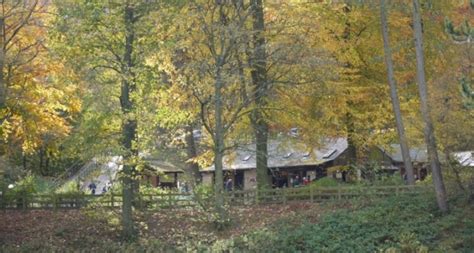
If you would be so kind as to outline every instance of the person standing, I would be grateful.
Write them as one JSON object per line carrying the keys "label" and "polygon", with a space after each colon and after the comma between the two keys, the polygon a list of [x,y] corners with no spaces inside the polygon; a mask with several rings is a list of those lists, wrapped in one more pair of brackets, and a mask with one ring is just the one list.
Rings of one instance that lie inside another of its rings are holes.
{"label": "person standing", "polygon": [[305,186],[309,184],[309,182],[307,178],[308,177],[303,177],[303,185],[305,185]]}
{"label": "person standing", "polygon": [[89,184],[88,188],[90,189],[92,195],[95,195],[95,192],[97,187],[93,181]]}
{"label": "person standing", "polygon": [[299,187],[300,185],[300,179],[298,175],[296,175],[293,183],[293,187]]}
{"label": "person standing", "polygon": [[231,178],[230,178],[226,181],[225,186],[226,191],[230,191],[229,192],[233,190],[233,183]]}

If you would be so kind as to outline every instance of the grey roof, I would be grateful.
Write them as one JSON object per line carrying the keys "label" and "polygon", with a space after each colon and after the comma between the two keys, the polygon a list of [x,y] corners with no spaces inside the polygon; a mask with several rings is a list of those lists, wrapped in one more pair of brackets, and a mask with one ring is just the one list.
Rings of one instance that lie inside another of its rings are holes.
{"label": "grey roof", "polygon": [[[269,140],[268,145],[268,166],[271,168],[292,167],[310,165],[318,165],[335,159],[341,155],[347,148],[347,140],[344,138],[337,138],[333,139],[328,139],[318,148],[312,148],[302,143],[292,140]],[[243,170],[256,168],[256,144],[250,144],[239,147],[229,155],[224,156],[224,170]],[[214,165],[200,170],[203,171],[214,171]]]}
{"label": "grey roof", "polygon": [[465,166],[474,167],[474,151],[467,151],[463,152],[457,152],[453,153],[454,158],[463,166]]}
{"label": "grey roof", "polygon": [[[403,158],[402,156],[400,144],[390,144],[388,148],[386,149],[380,147],[381,150],[390,157],[392,161],[397,162],[403,162]],[[409,152],[412,162],[421,163],[426,163],[428,162],[428,158],[426,149],[417,147],[410,148]]]}
{"label": "grey roof", "polygon": [[167,173],[183,173],[184,171],[180,168],[171,163],[166,161],[156,160],[145,160],[147,165],[149,166],[158,172]]}

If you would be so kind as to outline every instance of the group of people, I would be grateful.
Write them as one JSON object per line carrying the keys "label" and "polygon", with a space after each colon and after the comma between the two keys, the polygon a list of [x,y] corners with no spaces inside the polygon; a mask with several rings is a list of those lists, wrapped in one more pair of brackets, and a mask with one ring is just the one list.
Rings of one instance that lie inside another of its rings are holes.
{"label": "group of people", "polygon": [[311,183],[311,178],[308,176],[307,178],[306,176],[301,179],[300,178],[297,174],[294,178],[292,176],[290,179],[290,186],[293,187],[298,187],[308,185]]}
{"label": "group of people", "polygon": [[[93,196],[94,194],[95,196],[96,192],[97,186],[94,181],[90,181],[92,182],[88,185],[88,188]],[[101,194],[104,194],[111,189],[112,185],[113,184],[109,181],[103,186]]]}
{"label": "group of people", "polygon": [[187,182],[183,181],[185,182],[178,182],[177,187],[179,191],[179,192],[184,193],[188,193],[190,190]]}

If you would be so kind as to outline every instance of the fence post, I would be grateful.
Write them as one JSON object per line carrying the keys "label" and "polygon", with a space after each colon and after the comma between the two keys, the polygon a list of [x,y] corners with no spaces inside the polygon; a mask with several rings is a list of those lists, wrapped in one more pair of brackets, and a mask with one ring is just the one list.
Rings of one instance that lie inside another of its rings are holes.
{"label": "fence post", "polygon": [[338,200],[341,200],[341,190],[339,186],[337,189],[337,196]]}
{"label": "fence post", "polygon": [[395,189],[396,196],[400,195],[399,194],[399,186],[397,185]]}
{"label": "fence post", "polygon": [[26,200],[27,196],[27,192],[25,191],[23,191],[22,194],[22,202],[23,210],[26,210],[27,208],[27,198]]}
{"label": "fence post", "polygon": [[53,207],[56,212],[58,205],[57,201],[58,203],[57,199],[57,195],[54,193],[52,194],[53,198]]}
{"label": "fence post", "polygon": [[6,209],[5,206],[5,201],[4,199],[5,191],[2,191],[2,194],[0,194],[0,208],[4,210]]}
{"label": "fence post", "polygon": [[85,195],[83,191],[79,196],[77,203],[78,204],[78,208],[82,208],[85,197]]}
{"label": "fence post", "polygon": [[111,207],[114,208],[114,194],[112,190],[111,193]]}
{"label": "fence post", "polygon": [[257,187],[255,194],[255,200],[256,204],[259,204],[259,191]]}
{"label": "fence post", "polygon": [[138,209],[141,209],[139,210],[143,209],[142,197],[140,193],[138,192],[137,196],[138,198]]}
{"label": "fence post", "polygon": [[309,188],[310,192],[310,201],[313,202],[314,202],[314,193],[313,190],[314,192],[313,186],[312,188],[310,184]]}
{"label": "fence post", "polygon": [[283,190],[282,188],[283,198],[283,203],[286,204],[287,202],[287,193],[286,195],[287,191],[285,187]]}

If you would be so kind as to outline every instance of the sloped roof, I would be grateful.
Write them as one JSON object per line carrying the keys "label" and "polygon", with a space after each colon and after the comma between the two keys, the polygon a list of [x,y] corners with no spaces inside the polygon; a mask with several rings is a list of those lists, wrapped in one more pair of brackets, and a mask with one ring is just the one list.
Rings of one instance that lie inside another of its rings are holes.
{"label": "sloped roof", "polygon": [[474,151],[467,151],[463,152],[457,152],[453,153],[454,158],[463,166],[465,166],[474,167]]}
{"label": "sloped roof", "polygon": [[[344,138],[336,138],[334,139],[328,139],[322,144],[320,148],[311,148],[304,144],[293,140],[269,140],[268,145],[268,167],[270,168],[291,167],[313,165],[318,165],[335,159],[341,155],[347,148],[347,140]],[[243,170],[256,168],[256,144],[250,144],[239,147],[229,155],[224,156],[224,170]],[[203,171],[214,171],[214,165],[200,170]]]}
{"label": "sloped roof", "polygon": [[184,171],[180,168],[176,167],[175,165],[171,163],[166,161],[156,160],[146,160],[146,164],[154,170],[158,172],[167,173],[183,173]]}
{"label": "sloped roof", "polygon": [[[390,157],[392,161],[397,162],[403,162],[403,158],[400,144],[390,144],[388,148],[384,149],[383,147],[380,147],[381,150]],[[427,163],[428,161],[428,157],[426,149],[417,147],[412,147],[409,151],[412,162],[421,163]]]}

